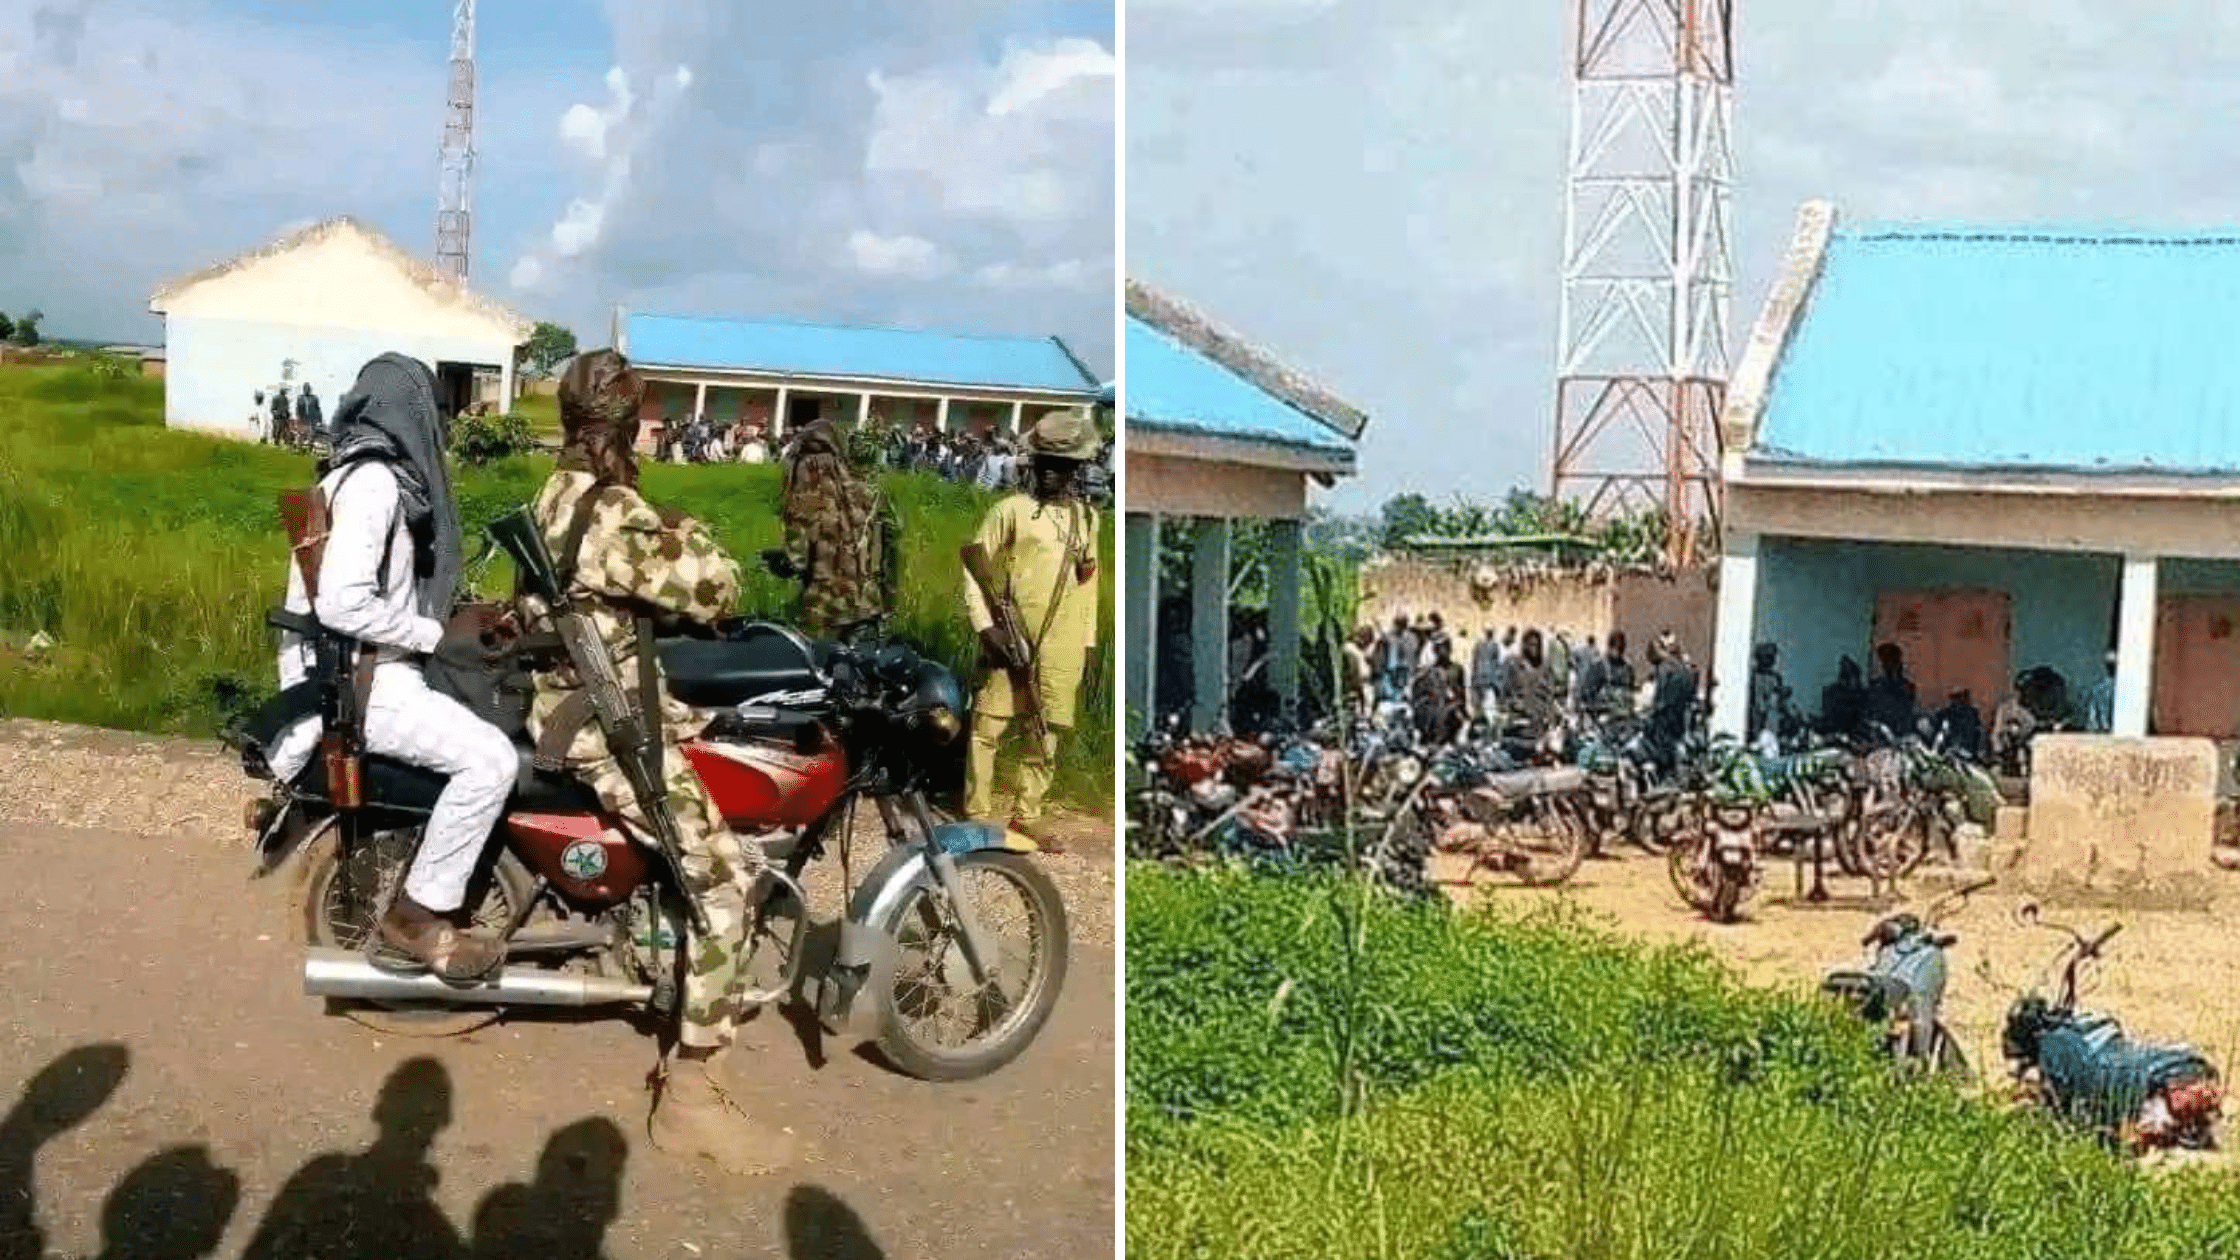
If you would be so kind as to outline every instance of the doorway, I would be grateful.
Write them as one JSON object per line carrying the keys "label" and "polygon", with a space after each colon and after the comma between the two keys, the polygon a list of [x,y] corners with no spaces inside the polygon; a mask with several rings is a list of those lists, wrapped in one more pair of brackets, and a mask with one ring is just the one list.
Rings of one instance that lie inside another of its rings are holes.
{"label": "doorway", "polygon": [[1906,673],[1915,685],[1918,703],[1925,710],[1941,709],[1950,693],[1965,689],[1979,712],[1988,715],[2011,687],[2011,600],[2006,591],[1947,589],[1886,591],[1878,593],[1870,649],[1886,642],[1896,643],[1903,652]]}
{"label": "doorway", "polygon": [[2240,594],[2181,594],[2165,596],[2158,603],[2153,661],[2151,733],[2229,739],[2240,736]]}

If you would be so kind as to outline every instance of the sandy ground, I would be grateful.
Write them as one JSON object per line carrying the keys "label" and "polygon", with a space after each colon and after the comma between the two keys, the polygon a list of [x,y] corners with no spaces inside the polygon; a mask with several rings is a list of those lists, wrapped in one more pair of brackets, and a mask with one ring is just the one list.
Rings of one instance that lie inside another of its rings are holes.
{"label": "sandy ground", "polygon": [[[780,1175],[742,1181],[656,1153],[643,1138],[651,1037],[620,1015],[526,1016],[440,1042],[384,1036],[329,1014],[302,994],[291,881],[253,881],[239,820],[246,779],[210,746],[24,723],[0,723],[0,844],[12,860],[0,932],[17,946],[0,955],[0,1106],[14,1109],[0,1124],[0,1260],[56,1255],[237,1256],[268,1218],[302,1222],[325,1256],[612,1256],[854,1260],[1111,1254],[1114,1234],[1114,975],[1110,822],[1072,819],[1078,854],[1043,859],[1065,891],[1074,926],[1068,983],[1053,1021],[1021,1060],[984,1081],[937,1087],[900,1077],[840,1044],[813,1046],[783,1019],[759,1017],[745,1035],[748,1107],[798,1140],[801,1158]],[[224,1236],[214,1252],[197,1228]]]}
{"label": "sandy ground", "polygon": [[[1553,890],[1526,889],[1500,877],[1481,876],[1474,889],[1447,883],[1449,895],[1512,909],[1563,900],[1608,917],[1618,930],[1653,940],[1699,940],[1754,982],[1810,989],[1828,969],[1864,964],[1860,939],[1881,915],[1902,908],[1920,909],[1953,882],[1954,873],[1925,868],[1898,889],[1898,902],[1881,908],[1867,902],[1867,881],[1830,877],[1831,900],[1817,906],[1793,901],[1791,866],[1775,866],[1737,924],[1713,925],[1687,908],[1669,883],[1663,859],[1630,849],[1625,856],[1588,861],[1569,885]],[[2240,877],[2203,865],[2197,909],[2132,908],[2101,899],[2095,904],[2044,903],[2044,919],[2071,923],[2090,934],[2113,921],[2124,924],[2095,980],[2087,980],[2084,1005],[2114,1014],[2134,1036],[2189,1041],[2207,1050],[2228,1074],[2240,1065],[2240,932]],[[1946,1018],[1976,1069],[1999,1071],[1998,1034],[2002,1015],[2021,987],[2034,985],[2064,939],[2046,928],[2022,926],[2014,915],[2024,896],[1996,887],[1971,897],[1943,926],[1955,935]],[[1462,874],[1442,861],[1433,874],[1446,879]]]}

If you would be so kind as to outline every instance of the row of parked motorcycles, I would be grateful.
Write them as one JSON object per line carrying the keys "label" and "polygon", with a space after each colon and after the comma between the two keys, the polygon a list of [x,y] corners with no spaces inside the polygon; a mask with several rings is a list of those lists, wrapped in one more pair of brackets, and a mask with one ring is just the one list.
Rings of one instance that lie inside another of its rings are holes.
{"label": "row of parked motorcycles", "polygon": [[1432,853],[1468,857],[1468,878],[1494,871],[1529,885],[1561,884],[1588,858],[1629,846],[1664,857],[1675,890],[1686,904],[1715,921],[1732,922],[1761,887],[1770,863],[1792,861],[1801,898],[1826,901],[1828,867],[1886,888],[1934,853],[1954,857],[1961,825],[1989,826],[1998,803],[1995,781],[1970,759],[1921,734],[1883,731],[1855,744],[1759,743],[1695,735],[1659,756],[1638,719],[1623,713],[1572,718],[1543,732],[1497,731],[1481,722],[1452,743],[1428,744],[1417,737],[1405,706],[1389,705],[1348,724],[1245,738],[1183,732],[1174,722],[1152,731],[1135,747],[1138,777],[1128,816],[1130,852],[1137,857],[1172,860],[1222,853],[1259,862],[1354,861],[1404,893],[1427,891],[1426,865]]}
{"label": "row of parked motorcycles", "polygon": [[[1127,820],[1130,856],[1168,861],[1237,860],[1268,868],[1353,865],[1402,896],[1433,896],[1427,866],[1433,853],[1468,856],[1471,876],[1493,870],[1534,886],[1567,882],[1587,858],[1626,845],[1664,856],[1673,885],[1687,905],[1717,922],[1736,919],[1774,861],[1791,861],[1803,900],[1825,900],[1828,866],[1888,890],[1932,856],[1954,861],[1962,825],[1990,826],[2000,795],[1986,769],[1927,734],[1877,730],[1860,743],[1771,747],[1718,738],[1688,740],[1660,766],[1634,720],[1621,716],[1571,721],[1536,738],[1477,729],[1450,745],[1428,746],[1414,736],[1405,711],[1394,706],[1348,725],[1245,739],[1156,728],[1135,746],[1137,777]],[[2021,920],[2065,937],[2045,977],[2014,997],[2000,1036],[2018,1101],[2041,1107],[2131,1152],[2213,1146],[2224,1095],[2217,1070],[2197,1048],[2133,1041],[2112,1016],[2080,1007],[2080,990],[2122,925],[2093,933],[2042,921],[2034,905],[2023,906]],[[1821,988],[1871,1023],[1892,1059],[1909,1068],[1967,1078],[1971,1068],[1942,1015],[1954,936],[1942,920],[1991,882],[1986,880],[1877,923],[1864,939],[1865,966],[1829,972]]]}

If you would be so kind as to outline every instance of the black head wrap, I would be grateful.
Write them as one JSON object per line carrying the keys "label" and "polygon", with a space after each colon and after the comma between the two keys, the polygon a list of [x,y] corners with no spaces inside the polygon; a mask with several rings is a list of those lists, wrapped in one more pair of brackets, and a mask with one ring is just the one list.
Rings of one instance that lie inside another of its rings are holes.
{"label": "black head wrap", "polygon": [[420,575],[416,595],[421,614],[441,619],[450,615],[464,567],[463,534],[444,456],[449,434],[437,403],[435,374],[424,362],[393,351],[377,357],[363,366],[353,387],[338,404],[333,422],[337,435],[333,450],[320,467],[320,474],[361,461],[375,460],[389,464],[396,478],[404,514],[416,538],[425,543],[432,561]]}

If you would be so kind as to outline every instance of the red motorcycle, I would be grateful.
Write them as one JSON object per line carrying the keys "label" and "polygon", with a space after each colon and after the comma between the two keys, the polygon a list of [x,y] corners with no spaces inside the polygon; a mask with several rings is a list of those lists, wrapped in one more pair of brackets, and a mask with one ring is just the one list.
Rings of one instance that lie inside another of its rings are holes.
{"label": "red motorcycle", "polygon": [[[784,625],[750,621],[714,639],[665,640],[658,650],[671,695],[709,716],[706,728],[683,748],[734,832],[769,855],[772,890],[752,926],[749,963],[759,1001],[802,1001],[832,1035],[875,1040],[896,1067],[923,1080],[967,1080],[993,1072],[1023,1052],[1051,1016],[1067,967],[1067,916],[1056,886],[1031,858],[1032,842],[991,823],[940,819],[926,801],[926,787],[953,758],[966,707],[955,674],[900,644],[880,641],[875,621],[832,641],[811,641]],[[467,898],[474,922],[503,936],[508,961],[494,979],[464,987],[377,959],[375,925],[401,885],[444,779],[385,757],[364,758],[360,807],[340,810],[329,800],[320,759],[250,806],[262,876],[301,852],[307,990],[365,1025],[397,1034],[453,1035],[484,1026],[508,1007],[625,1005],[674,1014],[687,910],[665,862],[630,837],[582,783],[536,770],[525,746],[520,781]],[[840,920],[815,933],[802,881],[811,863],[836,853],[841,862]],[[293,713],[285,695],[239,735],[246,769],[269,781],[263,753]],[[871,800],[884,827],[885,847],[853,881],[856,805]],[[276,611],[274,625],[317,633],[317,627]]]}

